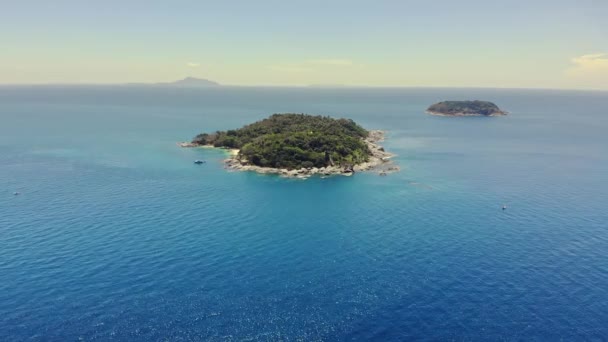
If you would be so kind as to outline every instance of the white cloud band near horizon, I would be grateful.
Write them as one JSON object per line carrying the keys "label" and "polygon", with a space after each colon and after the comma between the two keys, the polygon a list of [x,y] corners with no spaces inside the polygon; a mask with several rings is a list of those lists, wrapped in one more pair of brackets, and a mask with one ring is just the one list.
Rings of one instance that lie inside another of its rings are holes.
{"label": "white cloud band near horizon", "polygon": [[573,84],[583,89],[608,89],[608,53],[593,53],[575,57],[570,60],[571,66],[565,70],[564,76]]}
{"label": "white cloud band near horizon", "polygon": [[588,54],[573,58],[571,61],[574,67],[569,70],[572,72],[587,72],[604,71],[608,71],[608,53],[596,53],[592,54]]}

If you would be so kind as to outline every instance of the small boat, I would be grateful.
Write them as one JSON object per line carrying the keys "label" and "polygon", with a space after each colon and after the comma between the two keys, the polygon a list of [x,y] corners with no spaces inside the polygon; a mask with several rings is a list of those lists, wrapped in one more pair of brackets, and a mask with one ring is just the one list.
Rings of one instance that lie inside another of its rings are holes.
{"label": "small boat", "polygon": [[507,208],[506,204],[505,206],[504,204],[502,207],[502,210],[506,210]]}
{"label": "small boat", "polygon": [[195,159],[194,164],[199,164],[197,165],[203,164],[206,162],[201,160],[200,160],[196,160]]}

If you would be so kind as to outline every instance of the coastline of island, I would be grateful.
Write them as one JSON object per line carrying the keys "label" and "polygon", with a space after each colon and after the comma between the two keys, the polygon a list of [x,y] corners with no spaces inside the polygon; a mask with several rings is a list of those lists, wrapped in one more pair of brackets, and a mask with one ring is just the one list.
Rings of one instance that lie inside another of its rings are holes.
{"label": "coastline of island", "polygon": [[[373,171],[382,176],[400,171],[400,167],[390,159],[396,155],[386,151],[380,144],[385,138],[385,131],[379,130],[364,130],[350,120],[339,122],[343,125],[355,125],[356,129],[366,133],[359,135],[357,139],[366,150],[366,156],[356,160],[359,162],[332,161],[332,156],[325,152],[326,162],[321,164],[303,163],[297,167],[271,166],[257,165],[245,157],[242,149],[206,143],[209,135],[205,135],[205,139],[199,140],[195,139],[191,142],[178,143],[182,147],[219,148],[229,153],[230,157],[224,160],[224,168],[230,171],[249,171],[264,174],[273,174],[288,178],[306,179],[316,175],[322,178],[336,175],[345,176],[351,176],[357,172]],[[336,119],[322,118],[322,120],[334,120]],[[294,136],[298,133],[289,133]],[[353,159],[347,156],[349,161]]]}
{"label": "coastline of island", "polygon": [[400,170],[399,166],[395,165],[390,158],[394,157],[394,154],[384,151],[384,148],[378,143],[384,140],[385,132],[380,130],[371,130],[369,135],[364,141],[372,153],[368,161],[350,166],[331,166],[294,169],[290,170],[285,168],[264,167],[251,164],[238,158],[238,150],[227,150],[232,154],[230,158],[224,160],[225,168],[234,171],[251,171],[263,174],[276,174],[284,177],[305,179],[315,175],[322,176],[331,176],[335,175],[346,176],[351,176],[357,172],[372,171],[376,170],[379,175],[386,175]]}
{"label": "coastline of island", "polygon": [[489,115],[479,114],[458,113],[452,114],[448,114],[426,110],[425,113],[431,115],[435,116],[452,117],[475,117],[484,116],[491,117],[504,116],[508,114],[507,112],[490,114]]}

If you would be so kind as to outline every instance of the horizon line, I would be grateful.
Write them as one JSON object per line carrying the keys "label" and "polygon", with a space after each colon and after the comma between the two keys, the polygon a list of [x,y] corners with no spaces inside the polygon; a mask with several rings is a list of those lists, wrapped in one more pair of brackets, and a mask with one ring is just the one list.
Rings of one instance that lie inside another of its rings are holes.
{"label": "horizon line", "polygon": [[91,86],[108,87],[112,86],[131,87],[149,87],[164,88],[187,89],[206,89],[229,88],[287,88],[328,89],[363,89],[367,88],[386,89],[401,89],[405,88],[410,89],[483,89],[506,90],[538,90],[561,91],[587,91],[608,92],[608,89],[600,88],[557,88],[535,87],[504,87],[482,86],[434,86],[394,85],[346,85],[334,84],[286,85],[261,84],[251,85],[229,84],[222,84],[206,86],[186,85],[177,85],[170,82],[144,83],[146,82],[127,82],[125,83],[0,83],[0,87],[41,87],[64,86],[72,87],[85,86]]}

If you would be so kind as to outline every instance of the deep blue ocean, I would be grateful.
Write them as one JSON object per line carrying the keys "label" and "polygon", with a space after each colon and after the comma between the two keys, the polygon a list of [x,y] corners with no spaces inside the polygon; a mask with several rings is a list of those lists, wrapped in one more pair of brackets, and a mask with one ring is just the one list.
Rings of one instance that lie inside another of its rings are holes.
{"label": "deep blue ocean", "polygon": [[[541,90],[244,88],[179,89],[169,88],[44,86],[40,87],[0,87],[0,341],[231,341],[472,340],[511,341],[608,340],[608,92],[545,91]],[[384,177],[372,173],[325,179],[294,180],[224,170],[221,162],[227,155],[219,150],[177,148],[176,142],[191,139],[196,133],[235,128],[278,112],[300,112],[352,118],[366,128],[387,130],[386,150],[396,153],[402,172]],[[505,117],[435,117],[423,113],[431,103],[450,99],[479,99],[492,101],[511,113]],[[195,159],[207,159],[207,165],[193,165]]]}

